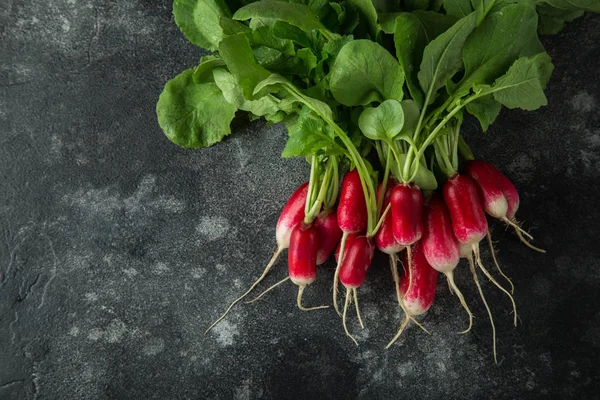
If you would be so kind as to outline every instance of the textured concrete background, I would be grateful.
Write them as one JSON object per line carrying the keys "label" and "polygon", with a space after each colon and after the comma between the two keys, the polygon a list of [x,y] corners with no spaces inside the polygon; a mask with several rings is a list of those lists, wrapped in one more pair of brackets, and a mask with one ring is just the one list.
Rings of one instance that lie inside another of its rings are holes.
{"label": "textured concrete background", "polygon": [[[514,280],[522,325],[513,330],[508,299],[486,281],[485,288],[497,321],[499,365],[492,363],[490,326],[464,265],[456,275],[477,317],[473,332],[457,336],[467,320],[445,284],[440,284],[436,303],[423,321],[435,333],[431,338],[412,327],[390,351],[382,349],[400,323],[385,258],[378,257],[360,294],[367,328],[362,332],[353,318],[350,323],[360,342],[358,349],[344,335],[341,322],[331,310],[303,313],[295,309],[295,288],[288,283],[257,304],[241,307],[206,337],[201,332],[259,274],[274,249],[274,225],[284,200],[309,174],[305,161],[279,159],[286,135],[281,126],[266,127],[260,122],[238,124],[234,135],[218,146],[200,151],[183,151],[166,140],[157,125],[153,106],[166,80],[197,62],[202,52],[187,43],[171,19],[171,1],[57,0],[3,0],[0,4],[0,399],[181,399],[186,398],[263,399],[381,399],[401,397],[486,398],[594,397],[599,392],[600,316],[597,306],[600,264],[598,209],[600,160],[600,17],[588,16],[570,24],[564,32],[544,41],[557,67],[548,89],[549,106],[534,113],[504,110],[496,124],[484,136],[472,120],[464,127],[477,154],[499,165],[519,186],[523,200],[519,215],[548,253],[541,256],[520,245],[513,235],[496,225],[500,261]],[[330,301],[331,267],[324,267],[317,282],[306,291],[306,305]],[[285,275],[283,260],[268,281],[274,282]]]}

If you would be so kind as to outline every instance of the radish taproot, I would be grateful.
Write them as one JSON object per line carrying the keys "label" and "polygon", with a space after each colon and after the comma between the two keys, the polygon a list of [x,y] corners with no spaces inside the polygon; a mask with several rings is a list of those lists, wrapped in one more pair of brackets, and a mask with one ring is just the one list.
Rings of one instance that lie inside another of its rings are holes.
{"label": "radish taproot", "polygon": [[364,325],[360,315],[360,311],[358,303],[357,288],[363,284],[374,254],[374,247],[370,240],[362,234],[353,236],[348,242],[347,248],[345,252],[340,251],[338,254],[338,265],[340,265],[339,280],[346,289],[346,295],[343,312],[343,324],[346,334],[358,345],[357,341],[350,333],[347,327],[347,309],[352,297],[353,297],[358,318],[361,325],[364,329]]}
{"label": "radish taproot", "polygon": [[366,205],[362,182],[357,168],[346,173],[342,182],[337,211],[337,218],[339,226],[343,233],[340,243],[339,252],[339,257],[334,275],[333,292],[333,302],[336,312],[341,316],[337,301],[339,276],[347,239],[349,234],[363,231],[367,227],[368,221],[367,205]]}
{"label": "radish taproot", "polygon": [[[400,278],[399,289],[402,295],[402,300],[404,304],[405,315],[396,334],[386,346],[387,349],[397,340],[408,325],[411,319],[425,313],[433,305],[438,277],[438,271],[432,268],[429,264],[426,258],[423,250],[422,241],[418,241],[412,246],[412,258],[410,266],[412,270],[409,274],[405,274]],[[406,252],[404,261],[408,265],[408,255]]]}
{"label": "radish taproot", "polygon": [[258,284],[265,278],[272,267],[275,263],[282,252],[289,247],[291,234],[294,228],[303,221],[305,215],[304,211],[307,197],[309,182],[305,182],[295,190],[286,203],[281,213],[276,226],[276,235],[277,249],[261,275],[251,286],[248,290],[230,304],[226,311],[204,332],[207,333],[215,326],[226,317],[233,307],[250,293],[251,293]]}
{"label": "radish taproot", "polygon": [[460,260],[460,244],[456,238],[452,228],[452,224],[448,210],[442,198],[437,193],[433,193],[424,208],[423,217],[424,225],[422,242],[424,255],[431,267],[440,272],[445,274],[451,291],[457,295],[461,304],[469,316],[469,326],[463,333],[470,331],[473,321],[473,315],[466,302],[461,292],[454,281],[454,271]]}
{"label": "radish taproot", "polygon": [[[545,253],[545,250],[539,248],[531,244],[529,240],[533,240],[532,236],[521,228],[515,217],[520,202],[518,193],[513,183],[500,171],[491,164],[481,160],[470,160],[465,164],[467,174],[477,182],[479,191],[485,206],[485,211],[494,218],[499,219],[514,228],[515,232],[521,241],[527,246],[538,252]],[[529,239],[527,240],[524,235]]]}

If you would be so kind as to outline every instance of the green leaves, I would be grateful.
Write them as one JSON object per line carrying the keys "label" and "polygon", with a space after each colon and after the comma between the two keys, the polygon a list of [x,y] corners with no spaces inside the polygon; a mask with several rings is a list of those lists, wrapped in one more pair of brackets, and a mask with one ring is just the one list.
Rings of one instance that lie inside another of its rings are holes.
{"label": "green leaves", "polygon": [[487,131],[488,127],[492,124],[499,114],[501,110],[502,105],[494,99],[491,95],[487,95],[482,97],[467,104],[466,108],[468,112],[476,117],[479,121],[484,132]]}
{"label": "green leaves", "polygon": [[500,10],[489,15],[483,22],[467,39],[463,51],[463,59],[465,67],[465,75],[457,90],[457,95],[464,95],[474,86],[480,84],[491,84],[495,79],[504,74],[513,62],[521,55],[523,49],[532,41],[537,39],[537,16],[534,6],[530,3],[523,2],[515,4],[509,4]]}
{"label": "green leaves", "polygon": [[532,57],[524,57],[519,59],[510,67],[505,75],[497,79],[493,86],[488,86],[476,87],[475,90],[485,94],[493,94],[494,99],[503,105],[509,108],[520,108],[526,110],[534,110],[548,103],[543,91],[544,90],[553,70],[553,66],[550,57],[547,53],[541,53]]}
{"label": "green leaves", "polygon": [[367,40],[355,40],[345,45],[339,53],[331,70],[330,85],[331,91],[335,99],[346,106],[367,105],[373,102],[382,102],[387,99],[401,100],[403,96],[404,73],[399,63],[385,48],[374,42]]}
{"label": "green leaves", "polygon": [[331,155],[334,154],[339,155],[345,152],[336,142],[333,134],[323,120],[316,115],[308,107],[304,107],[295,122],[288,126],[289,137],[281,157],[307,156],[316,153]]}
{"label": "green leaves", "polygon": [[198,46],[213,51],[217,49],[220,42],[223,38],[223,31],[220,25],[220,18],[223,16],[230,16],[229,9],[223,0],[175,0],[173,4],[173,12],[176,23],[189,41]]}
{"label": "green leaves", "polygon": [[475,28],[479,17],[477,12],[473,12],[467,16],[457,21],[452,27],[432,41],[425,47],[419,73],[418,74],[418,79],[425,95],[425,105],[430,103],[434,98],[433,93],[445,85],[446,81],[459,71],[462,65],[462,49],[467,38]]}
{"label": "green leaves", "polygon": [[402,130],[404,123],[404,113],[401,103],[396,100],[386,100],[375,108],[366,108],[359,117],[358,124],[363,134],[368,138],[372,140],[381,140],[388,143],[392,141]]}
{"label": "green leaves", "polygon": [[250,112],[257,116],[263,116],[277,113],[279,109],[278,105],[279,101],[272,96],[268,95],[262,97],[256,100],[248,100],[244,98],[241,88],[233,75],[226,68],[218,68],[213,71],[214,79],[215,83],[221,90],[226,101],[238,109]]}
{"label": "green leaves", "polygon": [[214,83],[194,84],[193,79],[193,69],[188,69],[169,81],[166,85],[159,99],[156,109],[159,124],[167,137],[176,144],[182,147],[190,148],[207,147],[219,142],[230,133],[230,124],[234,117],[236,108],[227,102],[218,86]]}

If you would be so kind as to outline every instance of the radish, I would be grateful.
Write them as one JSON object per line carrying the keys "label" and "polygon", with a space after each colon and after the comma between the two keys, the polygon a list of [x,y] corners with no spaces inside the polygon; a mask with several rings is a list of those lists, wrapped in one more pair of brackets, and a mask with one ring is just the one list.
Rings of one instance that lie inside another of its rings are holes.
{"label": "radish", "polygon": [[288,200],[281,213],[276,226],[276,235],[277,249],[261,275],[244,294],[232,302],[225,312],[204,332],[207,333],[222,320],[223,320],[235,305],[244,298],[265,278],[283,250],[287,249],[290,244],[290,239],[293,229],[302,222],[305,216],[304,213],[308,190],[309,181],[299,187],[291,196]]}
{"label": "radish", "polygon": [[362,183],[357,168],[345,174],[344,179],[343,178],[337,211],[337,218],[339,226],[343,233],[340,243],[339,254],[339,258],[334,276],[333,295],[333,302],[336,312],[341,315],[337,302],[338,284],[340,270],[346,243],[349,234],[362,231],[367,228],[368,220],[368,215]]}
{"label": "radish", "polygon": [[318,265],[322,265],[329,257],[336,247],[342,236],[342,232],[338,224],[337,216],[337,212],[328,212],[324,211],[317,216],[313,223],[314,228],[318,231],[318,249],[316,263]]}
{"label": "radish", "polygon": [[357,235],[349,241],[347,251],[338,253],[338,264],[340,267],[339,279],[346,289],[346,297],[343,312],[343,324],[346,334],[358,345],[356,339],[352,336],[348,330],[346,322],[347,310],[351,297],[353,296],[357,314],[361,327],[364,327],[360,313],[358,302],[357,289],[363,284],[374,254],[374,247],[371,242],[366,236],[361,235]]}
{"label": "radish", "polygon": [[319,248],[319,231],[313,226],[305,226],[299,223],[292,231],[288,255],[288,265],[289,277],[293,283],[299,286],[297,301],[298,308],[305,311],[317,309],[328,308],[328,306],[321,306],[309,308],[302,306],[302,295],[305,287],[316,280],[317,272],[317,255]]}
{"label": "radish", "polygon": [[[471,160],[466,163],[466,168],[467,174],[477,182],[480,195],[484,202],[486,212],[493,217],[501,220],[514,228],[517,235],[523,243],[534,250],[541,252],[546,251],[532,245],[529,240],[534,240],[532,236],[521,228],[515,218],[516,212],[519,206],[519,196],[515,187],[509,179],[491,164],[481,160]],[[526,240],[523,235],[527,236],[530,239]]]}
{"label": "radish", "polygon": [[[392,215],[388,212],[383,219],[375,237],[375,242],[379,250],[389,255],[390,261],[390,265],[397,297],[399,304],[402,304],[399,289],[399,278],[397,264],[397,253],[401,252],[406,247],[403,245],[398,243],[393,234],[392,225]],[[382,210],[386,209],[390,203],[390,198],[395,182],[393,179],[389,179],[385,195],[382,201]],[[377,195],[379,202],[383,184],[379,184]]]}
{"label": "radish", "polygon": [[472,328],[473,316],[461,292],[456,285],[454,281],[454,271],[460,260],[460,245],[453,232],[449,213],[443,200],[437,193],[433,193],[424,208],[423,218],[424,224],[424,229],[422,241],[423,253],[428,263],[437,271],[445,274],[450,288],[458,297],[461,304],[469,316],[469,325],[467,329],[460,333],[466,333]]}
{"label": "radish", "polygon": [[[424,314],[433,304],[435,296],[438,275],[438,271],[432,268],[428,263],[423,250],[422,241],[417,241],[412,247],[412,258],[410,266],[411,270],[410,277],[405,274],[400,278],[399,289],[402,295],[404,305],[405,315],[397,333],[388,344],[385,348],[389,348],[400,336],[405,328],[414,317]],[[405,254],[405,263],[408,264],[408,254]]]}

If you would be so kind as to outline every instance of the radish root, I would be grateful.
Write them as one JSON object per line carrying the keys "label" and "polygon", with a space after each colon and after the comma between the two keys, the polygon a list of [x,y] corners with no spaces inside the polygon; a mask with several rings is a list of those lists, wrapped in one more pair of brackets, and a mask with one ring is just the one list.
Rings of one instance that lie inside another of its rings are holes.
{"label": "radish root", "polygon": [[496,339],[496,332],[492,314],[490,309],[485,298],[480,284],[478,278],[477,274],[472,257],[469,257],[469,262],[474,281],[478,289],[481,298],[484,304],[489,316],[490,323],[492,328],[493,344],[493,352],[495,363],[497,363]]}
{"label": "radish root", "polygon": [[400,292],[399,281],[399,276],[398,272],[396,255],[391,253],[390,258],[390,265],[393,278],[394,281],[397,298],[399,304],[402,305],[402,296]]}
{"label": "radish root", "polygon": [[260,299],[267,293],[281,284],[289,280],[290,279],[289,276],[288,276],[265,290],[260,295],[253,299],[245,302],[245,304],[249,304],[257,301]]}
{"label": "radish root", "polygon": [[453,271],[448,271],[450,272],[445,273],[449,285],[455,293],[459,299],[460,303],[467,313],[469,317],[469,325],[467,329],[458,333],[463,334],[468,332],[471,330],[473,323],[473,315],[466,302],[461,292],[455,283]]}
{"label": "radish root", "polygon": [[488,230],[487,236],[487,239],[492,258],[496,267],[499,272],[505,279],[509,284],[511,287],[511,294],[514,294],[514,285],[509,277],[506,275],[504,273],[500,267],[496,257],[496,253],[493,244],[491,234]]}
{"label": "radish root", "polygon": [[411,246],[407,246],[406,249],[407,253],[408,273],[409,277],[409,281],[408,286],[405,293],[409,293],[411,289],[412,285],[412,267],[411,269],[412,261],[412,253]]}
{"label": "radish root", "polygon": [[475,254],[477,264],[484,273],[489,280],[493,283],[510,298],[513,307],[514,313],[514,326],[517,327],[517,319],[518,317],[516,308],[516,304],[513,297],[505,288],[501,286],[483,265],[481,261],[478,245],[477,244],[472,246]]}
{"label": "radish root", "polygon": [[356,340],[350,333],[348,330],[346,321],[347,319],[347,311],[351,296],[350,292],[351,290],[352,289],[347,289],[345,302],[343,312],[343,317],[342,315],[343,320],[343,324],[346,335],[358,346],[358,342]]}
{"label": "radish root", "polygon": [[297,305],[300,310],[305,311],[310,311],[320,309],[325,309],[330,307],[327,305],[312,307],[304,307],[302,304],[302,297],[304,290],[306,287],[306,285],[300,285],[299,288],[297,298]]}
{"label": "radish root", "polygon": [[546,253],[546,250],[539,248],[533,245],[527,240],[523,237],[523,235],[520,230],[515,230],[516,233],[521,242],[533,250],[542,253]]}
{"label": "radish root", "polygon": [[391,341],[386,345],[386,349],[389,349],[397,340],[401,335],[404,330],[407,326],[410,320],[408,316],[408,314],[406,314],[402,321],[398,331]]}
{"label": "radish root", "polygon": [[343,259],[345,248],[346,241],[348,236],[348,232],[344,232],[341,240],[340,249],[338,257],[338,261],[334,275],[333,292],[333,302],[334,308],[338,315],[342,316],[338,306],[337,298],[338,294],[338,287],[339,275]]}
{"label": "radish root", "polygon": [[226,317],[233,307],[244,298],[265,278],[283,250],[285,249],[279,246],[271,259],[265,268],[262,274],[247,291],[231,303],[225,312],[203,333],[206,334],[215,326]]}
{"label": "radish root", "polygon": [[359,307],[358,300],[357,292],[357,288],[352,289],[352,290],[354,301],[356,311],[359,322],[362,329],[365,327],[362,320]]}
{"label": "radish root", "polygon": [[526,231],[522,229],[518,222],[515,221],[517,220],[512,220],[506,217],[503,217],[502,220],[507,224],[513,227],[514,228],[516,232],[521,232],[523,236],[524,234],[530,241],[534,240],[533,236]]}

